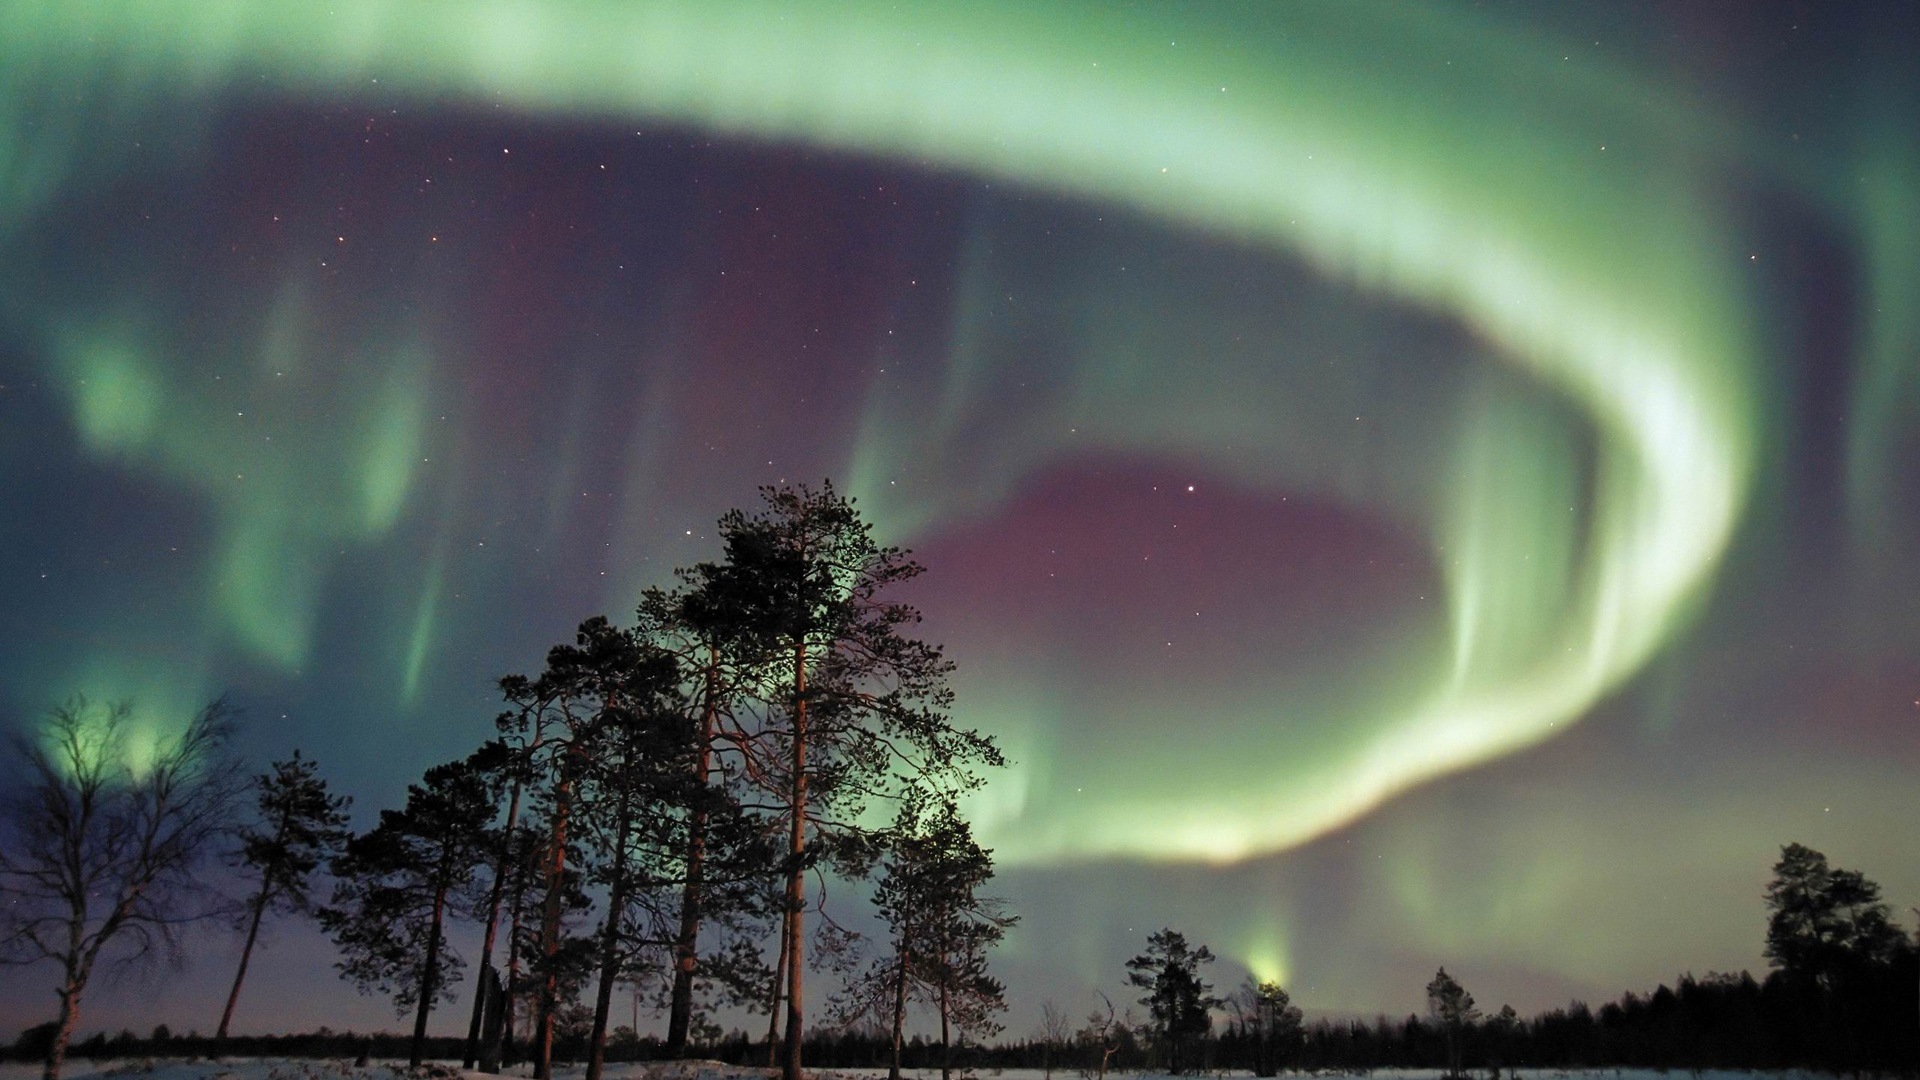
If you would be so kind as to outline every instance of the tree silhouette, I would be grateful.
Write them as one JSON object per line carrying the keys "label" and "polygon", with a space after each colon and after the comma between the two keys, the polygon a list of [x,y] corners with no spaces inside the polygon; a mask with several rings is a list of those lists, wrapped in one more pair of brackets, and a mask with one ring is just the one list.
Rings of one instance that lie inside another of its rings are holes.
{"label": "tree silhouette", "polygon": [[[726,577],[711,563],[677,571],[682,586],[674,590],[648,590],[638,608],[634,634],[644,650],[671,657],[680,676],[677,698],[685,710],[691,745],[679,857],[682,875],[671,961],[667,1033],[661,1053],[670,1058],[684,1057],[692,1028],[696,985],[718,986],[734,1004],[748,1002],[765,983],[766,971],[749,936],[770,915],[763,886],[770,859],[764,836],[745,815],[741,800],[743,748],[747,740],[735,711],[758,674],[753,650],[741,646],[753,631],[735,616],[738,608],[726,594]],[[700,946],[703,927],[714,944],[703,956]]]}
{"label": "tree silhouette", "polygon": [[1150,935],[1147,951],[1126,961],[1130,984],[1148,991],[1138,1001],[1149,1009],[1155,1036],[1165,1048],[1168,1071],[1177,1075],[1189,1071],[1195,1064],[1188,1060],[1187,1048],[1196,1040],[1204,1037],[1211,1028],[1210,1010],[1220,1003],[1211,994],[1211,986],[1200,978],[1200,965],[1213,962],[1214,956],[1204,945],[1191,949],[1183,935],[1169,928]]}
{"label": "tree silhouette", "polygon": [[994,1016],[1005,1009],[1004,986],[986,972],[986,954],[1018,920],[1005,912],[1004,900],[978,895],[993,873],[991,852],[980,847],[951,800],[945,800],[927,816],[906,857],[919,862],[918,915],[907,913],[906,922],[920,936],[920,967],[941,1019],[942,1080],[949,1080],[952,1072],[951,1029],[957,1027],[965,1036],[976,1039],[994,1035],[1001,1029]]}
{"label": "tree silhouette", "polygon": [[1512,1044],[1516,1035],[1521,1029],[1521,1020],[1510,1004],[1503,1004],[1499,1010],[1487,1019],[1486,1029],[1491,1036],[1492,1052],[1494,1056],[1493,1067],[1497,1068],[1503,1064],[1510,1064]]}
{"label": "tree silhouette", "polygon": [[465,965],[446,941],[444,929],[449,911],[470,908],[473,898],[464,895],[474,882],[475,870],[493,850],[489,826],[496,815],[496,799],[485,775],[466,761],[429,768],[421,785],[410,785],[404,809],[382,811],[377,827],[352,839],[332,867],[337,883],[331,903],[319,916],[343,954],[336,968],[363,991],[391,994],[399,1015],[414,1007],[416,1015],[410,1051],[411,1065],[421,1064],[429,1014],[435,1001],[451,996],[451,977]]}
{"label": "tree silhouette", "polygon": [[236,974],[216,1031],[215,1039],[225,1040],[262,922],[267,914],[304,915],[312,913],[311,880],[314,871],[338,854],[349,836],[347,813],[350,798],[331,796],[312,759],[302,758],[297,750],[290,759],[273,763],[271,772],[256,777],[257,815],[254,823],[241,829],[239,861],[258,881],[244,909],[246,935]]}
{"label": "tree silhouette", "polygon": [[1299,1039],[1303,1014],[1301,1009],[1291,1003],[1290,995],[1275,981],[1256,981],[1250,976],[1244,985],[1232,995],[1231,1002],[1239,1016],[1242,1034],[1252,1041],[1254,1050],[1253,1071],[1257,1077],[1270,1077],[1277,1075],[1280,1061]]}
{"label": "tree silhouette", "polygon": [[579,972],[581,943],[567,941],[564,924],[569,911],[570,857],[577,849],[574,840],[577,788],[591,768],[593,744],[604,728],[607,709],[617,706],[626,675],[619,663],[631,655],[631,642],[600,616],[582,622],[573,644],[556,646],[548,652],[546,668],[536,680],[510,674],[499,681],[504,696],[519,709],[500,718],[528,745],[527,770],[541,785],[536,806],[546,824],[545,862],[541,871],[543,898],[537,943],[528,956],[538,975],[535,984],[532,1058],[536,1080],[549,1080],[552,1074],[554,1012],[562,1002],[561,983]]}
{"label": "tree silhouette", "polygon": [[851,871],[864,855],[860,814],[870,795],[887,790],[903,772],[928,789],[964,789],[978,784],[972,767],[1005,763],[991,739],[949,723],[951,666],[938,648],[905,635],[919,612],[882,594],[922,572],[900,549],[879,546],[851,501],[840,497],[828,483],[818,491],[803,487],[762,489],[764,507],[754,514],[731,510],[719,523],[726,559],[702,572],[711,594],[710,616],[741,657],[741,668],[754,671],[763,709],[741,743],[745,775],[777,801],[785,829],[783,949],[787,1015],[781,1064],[784,1080],[801,1080],[806,872],[824,857],[844,857]]}
{"label": "tree silhouette", "polygon": [[233,715],[223,699],[209,704],[190,720],[181,734],[136,754],[133,707],[125,701],[97,708],[78,695],[50,711],[38,739],[17,735],[11,751],[27,775],[5,795],[4,843],[0,843],[0,964],[25,966],[50,960],[60,968],[59,1013],[44,1055],[43,1078],[57,1080],[86,990],[102,955],[112,946],[134,962],[160,950],[177,960],[178,934],[184,926],[218,911],[198,868],[230,826],[237,791],[236,766],[226,755]]}
{"label": "tree silhouette", "polygon": [[[696,979],[702,967],[699,943],[703,923],[717,917],[726,931],[739,931],[738,918],[752,915],[759,905],[744,901],[742,886],[754,869],[745,867],[722,868],[717,880],[710,884],[709,836],[715,811],[738,814],[739,802],[714,781],[718,753],[740,745],[733,724],[733,705],[745,691],[744,683],[751,675],[729,635],[740,629],[726,617],[726,601],[708,582],[711,563],[678,571],[684,586],[673,591],[649,589],[639,606],[636,633],[649,648],[673,656],[680,672],[689,715],[692,744],[687,766],[694,795],[688,808],[682,853],[684,874],[678,906],[678,927],[672,947],[667,1034],[662,1052],[669,1058],[684,1057],[692,1025]],[[741,974],[724,962],[711,972],[729,981]],[[714,903],[717,893],[728,893],[730,902]],[[728,945],[739,944],[738,934],[730,934]],[[758,890],[746,889],[744,894],[758,898]],[[737,948],[722,956],[743,956]]]}
{"label": "tree silhouette", "polygon": [[1051,1080],[1055,1057],[1067,1044],[1072,1034],[1070,1019],[1064,1010],[1051,998],[1042,1001],[1040,1024],[1037,1031],[1042,1051],[1042,1068],[1047,1080]]}
{"label": "tree silhouette", "polygon": [[1789,979],[1810,981],[1827,991],[1846,969],[1864,964],[1881,964],[1890,960],[1902,941],[1901,931],[1894,925],[1888,905],[1881,901],[1879,886],[1856,871],[1831,868],[1824,854],[1796,843],[1784,846],[1765,896],[1770,915],[1764,955]]}
{"label": "tree silhouette", "polygon": [[891,1032],[889,1080],[899,1080],[905,1012],[909,998],[931,1002],[940,1016],[943,1078],[951,1074],[952,1028],[975,1038],[1000,1030],[993,1017],[1005,1007],[1003,986],[986,972],[986,953],[1018,919],[1004,913],[1004,901],[978,895],[978,890],[993,876],[991,852],[980,848],[950,799],[929,807],[921,799],[907,799],[884,841],[883,871],[873,900],[892,937],[890,954],[875,959],[864,974],[852,980],[849,997],[859,1003],[848,1014],[878,1013],[887,1017]]}
{"label": "tree silhouette", "polygon": [[1442,966],[1426,988],[1429,1015],[1439,1026],[1445,1038],[1450,1077],[1462,1077],[1461,1066],[1462,1046],[1464,1030],[1480,1017],[1473,998]]}
{"label": "tree silhouette", "polygon": [[[500,1069],[501,1034],[512,1013],[511,973],[503,978],[492,962],[503,908],[516,913],[525,893],[528,860],[524,856],[532,846],[519,822],[532,747],[502,738],[486,742],[467,759],[470,765],[488,776],[492,786],[508,791],[508,806],[504,824],[493,832],[494,858],[491,883],[487,893],[480,964],[462,1066],[496,1074]],[[521,735],[511,713],[498,719],[497,726],[512,735]]]}
{"label": "tree silhouette", "polygon": [[670,654],[641,652],[628,637],[626,650],[611,646],[597,651],[600,662],[612,665],[607,684],[618,688],[601,715],[581,790],[583,841],[597,852],[590,876],[607,891],[598,945],[598,983],[588,1044],[587,1080],[600,1080],[613,986],[625,973],[651,967],[650,956],[678,941],[677,890],[682,878],[678,860],[684,852],[685,808],[706,789],[696,790],[690,760],[695,745],[684,712],[673,699],[680,681]]}

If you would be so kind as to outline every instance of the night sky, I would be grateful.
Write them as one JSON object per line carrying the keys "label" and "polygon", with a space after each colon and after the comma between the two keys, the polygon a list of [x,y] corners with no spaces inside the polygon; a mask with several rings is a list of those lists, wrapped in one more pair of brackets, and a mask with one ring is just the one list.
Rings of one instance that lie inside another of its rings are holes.
{"label": "night sky", "polygon": [[[930,569],[910,594],[958,667],[956,720],[994,733],[1014,760],[971,807],[1021,924],[997,957],[1022,1035],[1050,996],[1078,1015],[1162,925],[1213,947],[1217,983],[1276,976],[1312,1011],[1408,1013],[1441,963],[1486,1006],[1535,1010],[1713,970],[1762,969],[1763,887],[1781,844],[1798,840],[1881,883],[1897,912],[1919,903],[1920,744],[1920,19],[1910,4],[1127,4],[599,3],[582,0],[62,3],[0,3],[0,722],[19,731],[68,693],[135,698],[156,737],[220,692],[247,711],[242,747],[257,765],[301,747],[369,821],[429,765],[464,754],[491,731],[499,674],[531,670],[589,614],[629,619],[640,590],[718,552],[713,523],[765,484],[831,479]],[[337,980],[323,939],[286,923],[255,963],[235,1029],[394,1026],[390,1010]],[[213,1028],[238,940],[203,937],[187,970],[90,993],[80,1029]],[[50,969],[0,980],[0,1035],[53,1015]]]}

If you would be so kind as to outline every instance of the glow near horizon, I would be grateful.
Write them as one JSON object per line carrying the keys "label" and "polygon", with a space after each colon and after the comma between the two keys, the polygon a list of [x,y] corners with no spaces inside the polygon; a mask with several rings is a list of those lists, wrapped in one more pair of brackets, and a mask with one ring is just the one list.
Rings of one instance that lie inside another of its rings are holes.
{"label": "glow near horizon", "polygon": [[[0,57],[17,71],[101,72],[113,86],[269,93],[352,92],[377,77],[384,92],[508,102],[529,112],[592,118],[667,118],[737,134],[925,162],[1126,206],[1195,229],[1260,240],[1356,286],[1449,314],[1585,417],[1597,446],[1591,512],[1566,525],[1573,467],[1552,435],[1530,434],[1523,411],[1498,403],[1464,423],[1436,504],[1369,506],[1422,523],[1449,588],[1454,660],[1412,707],[1359,743],[1276,776],[1267,793],[1107,799],[1036,819],[1022,813],[1050,767],[1037,748],[981,804],[985,838],[1011,863],[1114,856],[1226,861],[1291,847],[1349,823],[1405,788],[1551,738],[1652,657],[1711,574],[1745,502],[1754,464],[1759,393],[1734,265],[1700,180],[1718,161],[1709,126],[1682,129],[1685,108],[1637,103],[1659,89],[1587,63],[1560,69],[1522,60],[1496,27],[1421,10],[1301,6],[1284,15],[1299,29],[1243,54],[1231,38],[1173,40],[1142,19],[1121,27],[1057,7],[900,11],[881,4],[809,4],[803,24],[788,5],[534,3],[257,5],[198,1],[143,5],[70,3],[0,12]],[[75,411],[95,453],[145,460],[201,489],[221,508],[228,551],[216,572],[227,631],[256,655],[289,668],[300,663],[312,606],[300,556],[389,530],[413,481],[423,415],[413,376],[382,392],[367,434],[340,453],[320,453],[265,495],[231,496],[136,402],[159,397],[164,361],[134,352],[128,330],[100,350],[68,349],[71,370],[121,382],[76,392]],[[878,434],[856,456],[851,487],[883,527],[906,540],[949,517],[977,515],[1063,446],[1037,439],[1010,459],[983,501],[918,506],[890,497],[876,477],[892,447]],[[8,216],[29,213],[49,167],[12,131]],[[1464,87],[1408,62],[1443,46],[1500,74]],[[1640,137],[1602,156],[1585,136],[1561,134],[1554,109]],[[1149,445],[1207,460],[1212,452],[1173,433],[1108,433],[1110,446]],[[414,683],[439,584],[428,580],[407,652]],[[360,483],[308,487],[358,456]],[[1270,971],[1285,965],[1278,944],[1260,950]],[[1474,439],[1501,430],[1498,454]]]}

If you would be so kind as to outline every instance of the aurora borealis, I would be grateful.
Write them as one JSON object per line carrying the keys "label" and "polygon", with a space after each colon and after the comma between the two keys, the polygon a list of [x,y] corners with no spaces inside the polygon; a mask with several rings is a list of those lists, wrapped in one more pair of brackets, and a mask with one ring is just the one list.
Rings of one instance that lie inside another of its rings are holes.
{"label": "aurora borealis", "polygon": [[[1535,1009],[1699,971],[1760,966],[1760,888],[1780,844],[1801,840],[1882,882],[1897,911],[1920,901],[1909,845],[1920,687],[1920,158],[1915,16],[1894,6],[1299,5],[400,3],[185,3],[0,5],[0,548],[7,570],[0,713],[16,728],[68,691],[134,696],[158,719],[231,691],[260,760],[302,746],[369,817],[426,766],[465,751],[490,728],[493,676],[530,667],[587,614],[628,615],[640,589],[713,552],[712,522],[762,484],[832,477],[931,568],[913,596],[959,668],[957,717],[997,734],[1016,763],[972,807],[1023,922],[1000,964],[1021,1017],[1047,995],[1077,1004],[1158,926],[1176,925],[1321,1010],[1407,1012],[1440,962],[1487,1004]],[[369,1014],[292,928],[266,962],[299,998],[240,1026],[335,1025]],[[98,1024],[152,1023],[127,994],[95,1005]]]}

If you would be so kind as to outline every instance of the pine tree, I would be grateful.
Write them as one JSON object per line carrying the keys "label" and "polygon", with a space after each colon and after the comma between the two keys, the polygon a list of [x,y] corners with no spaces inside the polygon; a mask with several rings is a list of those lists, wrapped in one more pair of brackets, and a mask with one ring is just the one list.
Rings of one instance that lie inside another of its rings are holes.
{"label": "pine tree", "polygon": [[1183,935],[1168,928],[1149,936],[1148,950],[1127,961],[1129,983],[1148,992],[1138,1000],[1149,1009],[1155,1036],[1164,1048],[1169,1072],[1179,1075],[1193,1068],[1186,1051],[1194,1040],[1204,1037],[1211,1028],[1211,1009],[1221,1003],[1211,995],[1211,986],[1200,977],[1200,965],[1211,963],[1215,958],[1206,946],[1191,948]]}
{"label": "pine tree", "polygon": [[993,1016],[1005,1008],[1004,987],[986,972],[986,953],[1018,919],[1005,913],[1001,899],[978,896],[978,890],[993,876],[991,852],[981,848],[950,799],[930,808],[911,798],[903,806],[885,841],[884,872],[877,885],[874,904],[891,931],[891,954],[876,959],[850,990],[857,1007],[842,1013],[884,1014],[891,1026],[890,1080],[898,1080],[906,1006],[910,998],[934,1003],[940,1017],[943,1077],[950,1075],[953,1028],[972,1038],[990,1036],[1000,1029]]}
{"label": "pine tree", "polygon": [[952,1069],[952,1028],[973,1040],[992,1036],[1001,1030],[994,1016],[1005,1009],[1004,986],[987,973],[987,953],[1018,920],[1005,913],[1004,900],[979,895],[979,890],[993,875],[991,852],[980,847],[951,801],[944,801],[924,824],[918,855],[924,864],[921,874],[920,916],[909,921],[920,930],[923,977],[941,1015],[942,1080],[950,1080]]}
{"label": "pine tree", "polygon": [[1858,872],[1831,868],[1824,854],[1796,843],[1784,846],[1765,895],[1770,914],[1764,955],[1788,979],[1808,981],[1828,991],[1841,973],[1862,966],[1889,963],[1903,939],[1880,895],[1879,886]]}
{"label": "pine tree", "polygon": [[532,1053],[536,1080],[551,1080],[555,1011],[563,1001],[562,983],[579,974],[585,944],[568,940],[565,930],[569,882],[577,880],[569,858],[578,851],[574,840],[577,789],[591,766],[593,742],[604,728],[604,712],[618,700],[625,676],[619,662],[631,654],[631,642],[602,616],[581,623],[574,643],[549,650],[546,668],[536,680],[513,674],[499,680],[503,694],[518,710],[502,718],[531,729],[527,770],[540,786],[536,802],[547,832],[541,876],[542,902],[536,945],[526,955],[538,975],[534,983]]}
{"label": "pine tree", "polygon": [[[685,1056],[694,1018],[696,983],[719,985],[733,1004],[746,1004],[767,976],[748,937],[768,915],[762,885],[768,860],[762,833],[745,817],[738,794],[743,759],[739,749],[750,738],[739,726],[735,706],[747,695],[754,673],[751,650],[741,648],[738,636],[745,629],[711,563],[676,571],[683,585],[675,590],[649,590],[638,607],[635,634],[645,649],[671,656],[678,667],[692,745],[687,761],[689,787],[680,856],[683,875],[678,904],[678,927],[672,947],[667,1032],[662,1054],[672,1059]],[[700,946],[703,927],[713,945],[704,956]]]}
{"label": "pine tree", "polygon": [[1464,1030],[1480,1017],[1473,998],[1442,966],[1426,989],[1430,1017],[1440,1026],[1445,1038],[1449,1065],[1448,1077],[1462,1077],[1461,1066],[1462,1037]]}
{"label": "pine tree", "polygon": [[598,983],[588,1044],[587,1080],[600,1080],[613,986],[626,973],[651,967],[648,957],[672,945],[679,937],[675,888],[682,880],[678,859],[684,852],[685,809],[696,796],[690,764],[694,743],[684,712],[673,699],[680,680],[670,655],[609,650],[602,659],[619,667],[618,691],[601,715],[582,789],[582,840],[596,850],[591,877],[607,891],[598,944]]}
{"label": "pine tree", "polygon": [[445,925],[449,914],[466,910],[474,899],[465,893],[474,883],[475,871],[493,850],[489,826],[496,815],[496,797],[484,774],[464,761],[429,768],[421,785],[410,785],[404,809],[382,811],[377,827],[352,839],[332,867],[337,884],[330,904],[319,916],[344,956],[335,966],[363,991],[391,994],[399,1014],[416,1009],[409,1063],[421,1064],[429,1014],[435,1001],[452,996],[452,977],[465,965],[446,940]]}
{"label": "pine tree", "polygon": [[882,595],[923,572],[902,550],[879,546],[854,506],[827,485],[817,492],[805,487],[763,489],[764,509],[751,515],[735,510],[719,522],[726,558],[706,575],[714,597],[713,617],[763,690],[757,726],[742,743],[745,773],[779,802],[786,840],[782,871],[787,883],[782,937],[786,1008],[782,1066],[784,1080],[800,1080],[803,1025],[804,920],[807,871],[824,857],[845,859],[851,871],[864,854],[859,814],[869,793],[887,788],[903,772],[928,789],[961,790],[978,784],[973,768],[1005,762],[989,738],[949,723],[951,666],[938,648],[906,636],[919,617],[917,610]]}
{"label": "pine tree", "polygon": [[291,759],[273,763],[272,772],[256,777],[257,819],[241,831],[240,862],[258,881],[245,907],[246,935],[236,975],[215,1034],[216,1041],[226,1038],[262,922],[267,914],[304,915],[312,914],[311,881],[314,871],[338,854],[349,837],[347,810],[350,798],[331,796],[312,759],[304,759],[296,749]]}
{"label": "pine tree", "polygon": [[[496,722],[504,737],[487,741],[466,760],[489,778],[492,787],[506,789],[509,801],[504,824],[493,833],[494,857],[491,882],[486,898],[481,956],[462,1067],[498,1073],[502,1031],[509,1023],[512,1009],[511,974],[503,978],[493,963],[502,913],[520,903],[524,890],[523,854],[528,847],[520,822],[522,803],[528,778],[528,764],[533,748],[521,740],[526,735],[513,714],[503,714]],[[517,891],[514,885],[517,878],[522,883]]]}
{"label": "pine tree", "polygon": [[524,1044],[537,1051],[537,1033],[543,1017],[541,1003],[550,990],[556,1003],[572,997],[583,983],[591,960],[590,940],[572,931],[572,921],[592,907],[583,874],[584,858],[577,842],[569,845],[560,879],[560,930],[556,949],[549,955],[544,947],[549,874],[553,866],[547,850],[551,833],[545,822],[544,796],[536,792],[528,818],[510,836],[502,913],[508,923],[508,953],[502,983],[501,1027],[495,1040],[483,1039],[483,1047],[500,1056],[511,1047],[517,1017],[525,1020]]}

